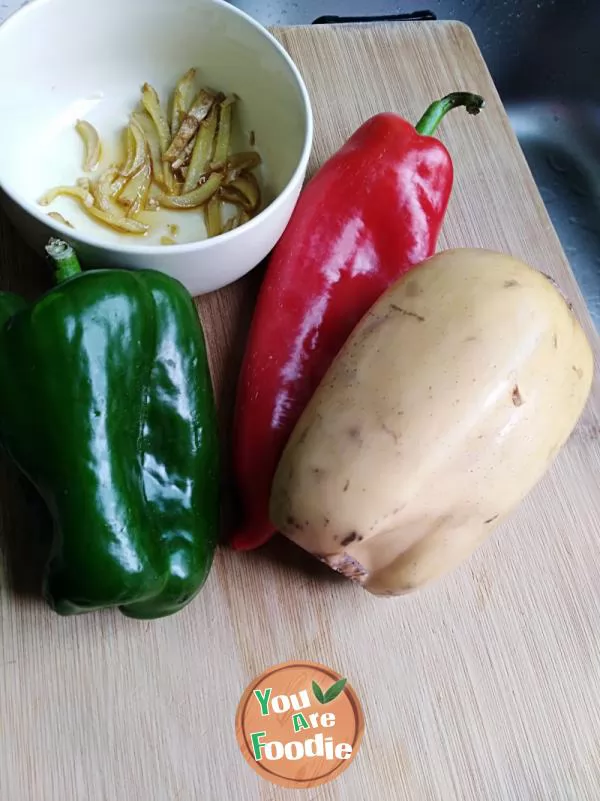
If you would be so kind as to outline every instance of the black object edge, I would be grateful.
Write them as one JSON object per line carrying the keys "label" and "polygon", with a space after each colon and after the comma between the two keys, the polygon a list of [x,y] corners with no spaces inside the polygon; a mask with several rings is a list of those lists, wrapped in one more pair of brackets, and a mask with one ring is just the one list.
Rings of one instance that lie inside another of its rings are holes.
{"label": "black object edge", "polygon": [[437,16],[432,12],[427,10],[390,15],[378,16],[359,16],[347,17],[331,15],[320,16],[310,24],[317,25],[357,23],[388,22],[405,21],[433,21],[437,20]]}

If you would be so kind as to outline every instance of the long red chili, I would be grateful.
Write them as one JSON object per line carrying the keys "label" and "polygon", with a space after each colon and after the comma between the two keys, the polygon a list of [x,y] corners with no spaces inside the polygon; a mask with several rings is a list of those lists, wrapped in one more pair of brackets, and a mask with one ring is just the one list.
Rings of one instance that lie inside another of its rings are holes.
{"label": "long red chili", "polygon": [[258,298],[238,386],[234,433],[234,469],[244,516],[242,527],[233,533],[232,546],[240,550],[256,548],[268,540],[275,531],[267,515],[271,484],[281,453],[299,417],[327,369],[358,321],[390,284],[413,266],[433,255],[452,189],[454,168],[448,151],[440,141],[431,136],[446,112],[461,105],[474,115],[485,105],[480,96],[457,91],[432,104],[415,127],[394,113],[381,113],[366,121],[312,178],[301,195],[288,226],[272,254]]}

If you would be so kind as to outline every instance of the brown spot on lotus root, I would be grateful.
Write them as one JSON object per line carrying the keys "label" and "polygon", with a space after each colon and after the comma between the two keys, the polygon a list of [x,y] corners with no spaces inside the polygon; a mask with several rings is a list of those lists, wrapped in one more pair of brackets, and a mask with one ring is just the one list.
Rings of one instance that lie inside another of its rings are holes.
{"label": "brown spot on lotus root", "polygon": [[508,280],[504,281],[504,287],[506,288],[510,288],[515,287],[520,285],[518,281],[511,279],[512,280]]}
{"label": "brown spot on lotus root", "polygon": [[420,322],[424,322],[425,318],[415,312],[410,311],[402,308],[395,304],[390,304],[390,309],[391,309],[405,316],[415,318]]}
{"label": "brown spot on lotus root", "polygon": [[286,516],[286,521],[287,525],[291,526],[297,529],[298,530],[302,530],[303,528],[302,524],[301,524],[296,520],[294,516],[290,515]]}
{"label": "brown spot on lotus root", "polygon": [[412,279],[407,282],[405,290],[406,297],[415,297],[421,294],[422,290],[417,280]]}
{"label": "brown spot on lotus root", "polygon": [[518,385],[515,385],[512,392],[512,401],[513,405],[517,407],[523,405],[524,402],[519,389]]}
{"label": "brown spot on lotus root", "polygon": [[573,364],[572,368],[575,373],[580,380],[583,376],[583,370],[574,365]]}
{"label": "brown spot on lotus root", "polygon": [[357,373],[357,367],[345,367],[344,370],[344,375],[346,383],[350,386],[356,381]]}
{"label": "brown spot on lotus root", "polygon": [[351,481],[347,480],[344,486],[343,491],[344,493],[347,492]]}
{"label": "brown spot on lotus root", "polygon": [[307,427],[302,433],[299,438],[298,440],[298,444],[300,444],[304,443],[307,437],[309,432],[309,428]]}
{"label": "brown spot on lotus root", "polygon": [[550,282],[563,298],[566,304],[570,311],[573,311],[573,306],[566,295],[555,280],[550,276],[544,273],[541,274]]}
{"label": "brown spot on lotus root", "polygon": [[321,481],[321,480],[326,473],[327,472],[323,469],[318,467],[312,467],[311,471],[316,481]]}
{"label": "brown spot on lotus root", "polygon": [[345,536],[341,541],[341,546],[346,547],[355,541],[359,538],[356,532],[351,532],[351,533]]}
{"label": "brown spot on lotus root", "polygon": [[[367,323],[362,330],[361,338],[365,339],[375,332],[385,321],[386,317],[376,317],[372,314],[372,319]],[[352,346],[352,350],[357,346],[355,341]]]}
{"label": "brown spot on lotus root", "polygon": [[556,333],[554,333],[553,338],[553,345],[556,350],[558,347],[558,338]]}
{"label": "brown spot on lotus root", "polygon": [[382,428],[385,433],[393,439],[396,445],[398,445],[399,439],[399,435],[384,422],[382,422]]}
{"label": "brown spot on lotus root", "polygon": [[352,426],[352,427],[348,429],[348,434],[349,438],[357,442],[362,443],[362,438],[360,429],[356,426]]}
{"label": "brown spot on lotus root", "polygon": [[489,524],[495,521],[499,516],[499,514],[497,514],[492,517],[484,521],[484,524]]}

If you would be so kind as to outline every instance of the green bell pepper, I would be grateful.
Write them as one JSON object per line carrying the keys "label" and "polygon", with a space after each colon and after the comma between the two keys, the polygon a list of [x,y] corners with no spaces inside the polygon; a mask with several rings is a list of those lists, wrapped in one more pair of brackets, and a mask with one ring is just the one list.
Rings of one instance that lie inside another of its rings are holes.
{"label": "green bell pepper", "polygon": [[129,617],[148,619],[173,614],[189,603],[203,586],[212,564],[219,529],[219,473],[216,411],[202,328],[190,294],[179,282],[159,272],[104,269],[82,272],[71,247],[53,239],[47,249],[56,266],[57,285],[31,306],[14,294],[0,292],[0,442],[39,492],[53,517],[53,543],[44,576],[44,597],[58,613],[67,615],[116,606]]}

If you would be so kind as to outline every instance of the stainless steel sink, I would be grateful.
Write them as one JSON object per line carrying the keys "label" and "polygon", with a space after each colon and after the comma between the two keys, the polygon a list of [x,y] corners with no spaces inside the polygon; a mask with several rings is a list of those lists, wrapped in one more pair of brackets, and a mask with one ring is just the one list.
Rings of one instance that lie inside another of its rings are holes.
{"label": "stainless steel sink", "polygon": [[600,331],[600,105],[595,106],[591,103],[533,101],[507,103],[511,120],[535,177],[541,193],[586,300],[596,326]]}
{"label": "stainless steel sink", "polygon": [[[481,44],[514,127],[546,205],[586,300],[596,326],[600,331],[600,83],[600,49],[596,38],[600,25],[600,3],[595,0],[523,0],[516,3],[503,3],[511,8],[504,20],[504,28],[497,20],[498,42],[482,40]],[[504,4],[484,2],[470,21],[476,36],[480,13],[486,15],[487,7],[501,8]]]}

